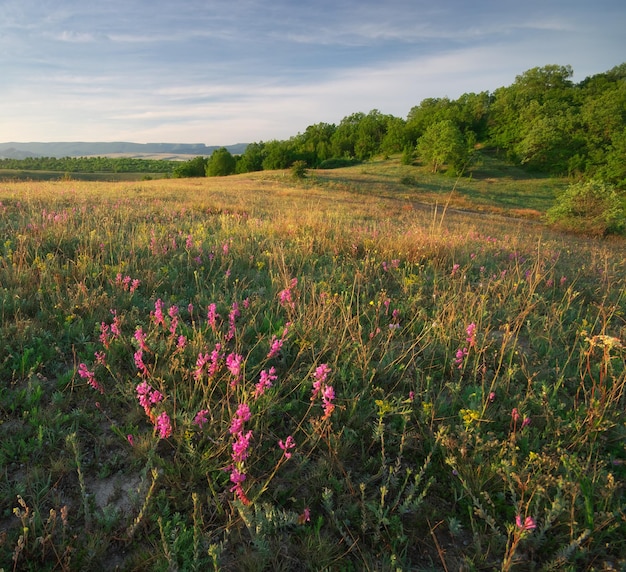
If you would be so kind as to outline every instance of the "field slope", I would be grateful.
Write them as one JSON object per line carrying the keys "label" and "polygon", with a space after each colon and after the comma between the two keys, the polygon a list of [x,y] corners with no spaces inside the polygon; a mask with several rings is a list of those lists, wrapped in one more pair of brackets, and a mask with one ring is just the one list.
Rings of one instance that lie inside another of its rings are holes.
{"label": "field slope", "polygon": [[76,181],[1,183],[0,195],[0,570],[617,570],[626,566],[626,395],[626,251],[624,243],[577,239],[547,231],[539,221],[562,182],[494,174],[495,163],[469,179],[444,179],[392,161],[313,173],[300,182],[280,171],[219,178],[108,183]]}

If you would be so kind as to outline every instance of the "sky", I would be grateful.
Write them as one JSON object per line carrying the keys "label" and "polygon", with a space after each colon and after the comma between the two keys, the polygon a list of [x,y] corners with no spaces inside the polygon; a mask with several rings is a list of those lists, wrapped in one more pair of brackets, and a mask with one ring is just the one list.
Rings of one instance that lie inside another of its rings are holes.
{"label": "sky", "polygon": [[405,118],[412,108],[428,97],[457,98],[464,93],[490,91],[513,83],[518,75],[531,68],[553,64],[573,66],[575,82],[626,62],[626,1],[617,0],[98,0],[0,0],[0,142],[112,141],[188,143],[215,145],[286,139],[319,122],[338,123],[349,114],[374,110]]}

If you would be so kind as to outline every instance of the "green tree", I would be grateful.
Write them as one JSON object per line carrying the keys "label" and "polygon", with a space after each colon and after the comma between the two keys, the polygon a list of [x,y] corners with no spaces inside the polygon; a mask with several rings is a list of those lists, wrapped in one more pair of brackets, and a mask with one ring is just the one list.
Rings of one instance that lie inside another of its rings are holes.
{"label": "green tree", "polygon": [[178,178],[201,177],[206,176],[206,167],[208,159],[205,157],[199,156],[182,163],[174,169],[173,176]]}
{"label": "green tree", "polygon": [[226,148],[222,147],[214,151],[208,161],[206,168],[206,175],[209,177],[230,175],[235,173],[236,167],[236,160],[230,152]]}
{"label": "green tree", "polygon": [[417,147],[418,153],[422,160],[430,165],[433,172],[437,172],[446,164],[451,173],[460,173],[466,165],[469,158],[469,154],[467,144],[458,126],[452,120],[443,120],[431,125],[419,139]]}
{"label": "green tree", "polygon": [[455,107],[452,101],[445,97],[443,98],[427,98],[421,101],[419,105],[412,108],[408,114],[406,123],[407,135],[411,143],[415,144],[419,138],[423,136],[428,128],[435,123],[445,120],[454,120],[455,116]]}
{"label": "green tree", "polygon": [[254,172],[263,170],[263,161],[265,157],[265,145],[262,141],[258,143],[252,143],[247,145],[246,149],[237,162],[237,166],[236,171],[239,173]]}
{"label": "green tree", "polygon": [[295,159],[291,141],[283,141],[273,140],[265,144],[265,157],[262,164],[264,170],[268,170],[285,169],[291,166],[291,165]]}

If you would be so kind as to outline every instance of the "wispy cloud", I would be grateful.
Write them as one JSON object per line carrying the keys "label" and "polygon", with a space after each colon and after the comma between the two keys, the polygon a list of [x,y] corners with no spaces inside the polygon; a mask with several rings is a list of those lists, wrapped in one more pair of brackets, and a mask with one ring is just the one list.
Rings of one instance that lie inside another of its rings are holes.
{"label": "wispy cloud", "polygon": [[317,0],[314,4],[290,0],[191,0],[156,4],[147,0],[109,0],[92,5],[76,0],[4,0],[0,5],[0,69],[4,70],[0,92],[0,132],[5,139],[55,140],[86,139],[223,143],[288,137],[318,121],[337,122],[348,113],[376,109],[402,117],[425,97],[456,96],[469,91],[491,90],[507,84],[526,69],[550,63],[570,64],[581,74],[598,73],[624,61],[623,36],[626,12],[622,0],[598,0],[592,8],[584,0],[528,0],[524,4],[495,0],[446,0],[436,3],[424,0]]}

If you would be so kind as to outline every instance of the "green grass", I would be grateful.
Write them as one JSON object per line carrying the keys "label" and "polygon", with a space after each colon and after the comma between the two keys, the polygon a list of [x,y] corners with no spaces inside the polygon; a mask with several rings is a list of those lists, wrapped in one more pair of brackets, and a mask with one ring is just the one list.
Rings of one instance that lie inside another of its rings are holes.
{"label": "green grass", "polygon": [[[391,161],[313,173],[301,182],[281,173],[259,173],[223,178],[116,183],[60,182],[1,183],[0,197],[0,570],[606,570],[626,567],[625,478],[626,250],[623,243],[565,237],[518,216],[540,217],[559,181],[523,178],[494,163],[476,169],[471,180],[446,179]],[[506,218],[508,200],[518,218]],[[482,215],[463,212],[475,203]]]}

